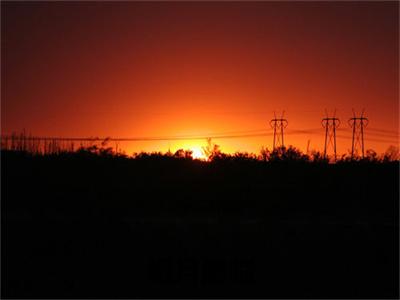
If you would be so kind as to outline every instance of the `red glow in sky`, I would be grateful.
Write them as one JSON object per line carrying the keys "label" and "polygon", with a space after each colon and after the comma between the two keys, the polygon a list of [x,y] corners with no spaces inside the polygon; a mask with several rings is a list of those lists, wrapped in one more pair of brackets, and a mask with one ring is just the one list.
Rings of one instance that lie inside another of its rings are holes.
{"label": "red glow in sky", "polygon": [[[2,134],[25,129],[36,136],[79,136],[145,137],[152,136],[209,135],[250,130],[267,129],[275,111],[279,114],[283,109],[289,122],[286,142],[304,150],[309,142],[311,149],[323,149],[323,130],[320,124],[326,109],[341,119],[342,136],[351,137],[347,121],[352,115],[352,107],[359,114],[363,108],[370,121],[369,128],[390,131],[385,137],[383,132],[366,130],[366,147],[382,152],[397,141],[399,114],[399,2],[333,2],[197,2],[37,2],[2,2]],[[133,142],[122,146],[129,152],[201,147],[206,144],[206,140]],[[272,147],[272,136],[214,140],[226,152],[243,151],[258,152],[262,146]],[[351,147],[349,138],[338,138],[338,151],[344,153]],[[288,130],[319,129],[320,133],[298,134]]]}

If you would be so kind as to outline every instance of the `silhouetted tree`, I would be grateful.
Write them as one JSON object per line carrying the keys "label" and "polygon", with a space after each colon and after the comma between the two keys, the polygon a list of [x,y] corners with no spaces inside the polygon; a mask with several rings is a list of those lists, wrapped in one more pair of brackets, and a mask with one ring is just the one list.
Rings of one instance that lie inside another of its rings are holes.
{"label": "silhouetted tree", "polygon": [[[192,157],[193,151],[189,150],[178,149],[173,155],[172,157],[175,158],[182,159],[192,160],[194,158]],[[169,157],[171,157],[167,152],[164,156]]]}
{"label": "silhouetted tree", "polygon": [[184,154],[186,159],[192,160],[193,158],[193,151],[191,150],[185,150]]}
{"label": "silhouetted tree", "polygon": [[179,149],[174,153],[173,157],[176,158],[185,158],[185,151],[183,149]]}
{"label": "silhouetted tree", "polygon": [[265,162],[266,162],[270,159],[270,155],[271,153],[268,149],[263,146],[260,151],[259,159]]}
{"label": "silhouetted tree", "polygon": [[257,159],[256,155],[246,152],[237,152],[231,157],[236,161],[256,161]]}
{"label": "silhouetted tree", "polygon": [[399,147],[398,147],[391,145],[386,151],[383,156],[382,159],[382,161],[387,162],[395,161],[399,161],[400,160],[400,156]]}
{"label": "silhouetted tree", "polygon": [[220,147],[219,145],[215,144],[213,144],[211,138],[208,138],[207,140],[208,144],[206,147],[202,147],[203,151],[207,157],[209,161],[213,161],[218,159],[227,158],[227,155],[221,152]]}
{"label": "silhouetted tree", "polygon": [[368,161],[373,162],[377,162],[379,160],[378,157],[377,153],[373,150],[372,149],[368,149],[366,152],[365,160]]}
{"label": "silhouetted tree", "polygon": [[270,161],[275,162],[279,161],[298,162],[305,162],[309,161],[309,157],[293,146],[289,146],[288,148],[284,147],[280,147],[273,150],[270,156]]}
{"label": "silhouetted tree", "polygon": [[311,161],[315,163],[328,163],[329,161],[329,159],[325,157],[324,156],[320,151],[313,150],[312,149],[311,154],[309,158],[309,161]]}

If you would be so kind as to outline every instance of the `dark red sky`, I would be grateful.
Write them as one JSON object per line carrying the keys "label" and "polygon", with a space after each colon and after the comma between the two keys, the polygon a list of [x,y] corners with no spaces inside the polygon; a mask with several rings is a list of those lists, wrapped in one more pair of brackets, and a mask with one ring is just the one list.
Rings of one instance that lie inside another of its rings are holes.
{"label": "dark red sky", "polygon": [[[274,111],[284,110],[289,123],[288,130],[320,128],[325,109],[337,109],[337,115],[342,121],[343,135],[350,136],[347,120],[352,114],[352,107],[359,113],[363,107],[370,121],[369,128],[398,132],[399,112],[399,58],[399,19],[399,2],[331,2],[219,2],[188,3],[124,2],[47,2],[2,2],[2,133],[8,133],[24,129],[36,135],[61,136],[112,136],[116,137],[204,135],[268,128]],[[257,137],[215,141],[226,151],[244,150],[258,152],[262,145],[271,147],[272,137]],[[175,149],[179,147],[189,148],[204,145],[206,141],[133,142],[125,146],[128,151]],[[322,149],[323,134],[290,134],[285,141],[304,150],[309,139],[311,148]],[[392,142],[382,143],[371,140],[379,138],[376,132],[366,130],[366,147],[383,152]],[[340,152],[346,152],[350,147],[350,140],[341,138],[338,142]]]}

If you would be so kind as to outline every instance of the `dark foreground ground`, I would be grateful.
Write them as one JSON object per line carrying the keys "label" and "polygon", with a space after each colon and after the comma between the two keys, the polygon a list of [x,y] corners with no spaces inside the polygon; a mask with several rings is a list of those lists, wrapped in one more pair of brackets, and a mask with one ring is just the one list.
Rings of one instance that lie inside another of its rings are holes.
{"label": "dark foreground ground", "polygon": [[398,164],[345,164],[337,165],[282,163],[222,162],[209,164],[182,160],[137,160],[66,157],[27,157],[11,153],[2,153],[1,179],[2,187],[2,247],[2,298],[211,298],[399,298],[399,278],[399,169]]}

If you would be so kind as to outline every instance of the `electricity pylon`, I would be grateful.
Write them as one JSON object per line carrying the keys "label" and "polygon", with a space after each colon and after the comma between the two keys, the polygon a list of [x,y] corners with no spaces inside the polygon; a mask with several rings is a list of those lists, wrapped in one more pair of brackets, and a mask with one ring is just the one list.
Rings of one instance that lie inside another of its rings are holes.
{"label": "electricity pylon", "polygon": [[363,110],[360,117],[356,117],[355,113],[353,108],[353,118],[348,119],[349,126],[353,129],[352,132],[352,141],[351,158],[354,158],[355,152],[357,155],[359,148],[360,146],[361,148],[362,158],[364,158],[364,128],[368,125],[369,121],[368,119],[363,116],[364,114],[364,108]]}
{"label": "electricity pylon", "polygon": [[274,150],[278,147],[283,148],[284,146],[284,130],[287,126],[288,125],[288,121],[282,117],[284,116],[284,111],[283,110],[281,117],[282,118],[277,118],[275,112],[274,113],[274,117],[275,118],[270,121],[270,125],[273,129],[274,130],[273,141],[273,150]]}
{"label": "electricity pylon", "polygon": [[335,162],[337,158],[336,145],[336,128],[338,128],[340,124],[340,120],[339,119],[335,117],[336,113],[336,109],[333,116],[334,117],[329,117],[327,111],[325,111],[326,113],[326,117],[322,119],[321,123],[322,125],[325,129],[325,135],[324,154],[324,158],[328,157],[327,156],[327,151],[329,147],[329,145],[333,145],[334,157]]}

